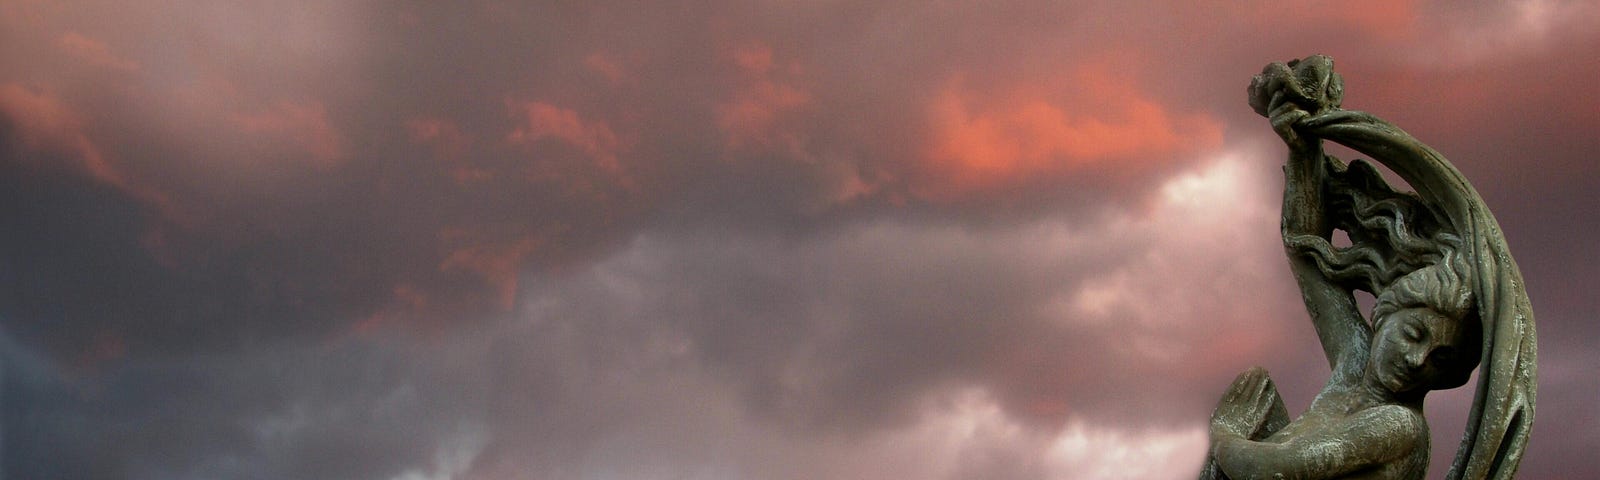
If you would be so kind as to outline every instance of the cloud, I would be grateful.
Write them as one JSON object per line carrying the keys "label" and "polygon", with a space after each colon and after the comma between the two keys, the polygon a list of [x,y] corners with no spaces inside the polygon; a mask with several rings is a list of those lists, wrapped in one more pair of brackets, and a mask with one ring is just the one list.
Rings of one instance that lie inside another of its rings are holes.
{"label": "cloud", "polygon": [[139,71],[141,67],[138,63],[118,56],[112,53],[108,45],[101,41],[87,37],[75,32],[68,32],[60,37],[58,44],[64,52],[92,65],[131,73]]}
{"label": "cloud", "polygon": [[[866,224],[794,244],[771,236],[689,231],[639,237],[630,248],[588,270],[532,281],[524,292],[524,321],[569,348],[607,353],[602,361],[557,374],[581,382],[612,377],[604,367],[614,364],[628,372],[653,372],[672,365],[703,372],[759,424],[859,436],[916,427],[916,407],[925,399],[973,388],[993,393],[991,404],[1030,429],[1074,419],[1120,425],[1139,417],[1162,418],[1161,411],[1176,407],[1199,416],[1209,409],[1210,395],[1176,386],[1159,400],[1129,402],[1115,391],[1143,386],[1125,379],[1165,375],[1177,368],[1225,382],[1249,355],[1216,358],[1194,344],[1241,345],[1240,339],[1281,328],[1249,321],[1269,316],[1248,311],[1264,307],[1210,298],[1218,292],[1192,289],[1205,281],[1270,292],[1273,278],[1252,277],[1249,265],[1232,262],[1234,249],[1275,251],[1273,238],[1243,241],[1192,225],[1232,226],[1252,222],[1271,232],[1271,220],[1248,198],[1232,198],[1238,209],[1215,210],[1217,197],[1237,195],[1240,186],[1257,183],[1232,159],[1172,184],[1170,196],[1150,217],[1115,219],[1094,226],[1053,223],[987,230],[935,225]],[[1055,305],[1129,269],[1165,271],[1118,288],[1114,312],[1098,318]],[[1156,253],[1191,249],[1213,254],[1167,257]],[[1067,408],[1039,410],[1041,401],[1065,401]],[[1166,216],[1190,216],[1194,223],[1171,225]],[[1212,319],[1202,327],[1176,320],[1195,317]],[[1214,215],[1193,215],[1188,209],[1210,207]],[[1145,304],[1167,305],[1161,311],[1139,308]],[[1258,343],[1258,353],[1275,348]],[[556,397],[557,405],[577,399]]]}
{"label": "cloud", "polygon": [[1222,130],[1215,120],[1199,115],[1177,116],[1126,84],[1129,80],[1111,75],[1101,67],[1090,66],[1056,83],[1070,89],[1064,105],[1051,101],[1051,96],[1020,87],[1021,92],[979,96],[964,90],[957,81],[942,94],[931,109],[935,131],[929,160],[940,181],[919,187],[933,196],[973,189],[998,189],[1020,180],[1041,175],[1095,175],[1105,177],[1134,176],[1150,162],[1219,147]]}
{"label": "cloud", "polygon": [[583,65],[592,71],[601,76],[609,82],[614,85],[620,84],[630,79],[629,75],[625,68],[618,60],[607,54],[600,52],[595,52],[585,57],[583,61]]}
{"label": "cloud", "polygon": [[418,117],[407,122],[406,127],[413,141],[420,143],[433,145],[435,149],[435,155],[441,159],[459,161],[471,139],[465,135],[457,124],[448,120],[432,117]]}
{"label": "cloud", "polygon": [[302,149],[317,165],[330,166],[346,155],[341,136],[330,123],[324,107],[318,103],[308,103],[278,102],[267,110],[255,113],[235,114],[230,117],[234,125],[245,133],[273,137],[277,140],[286,140]]}
{"label": "cloud", "polygon": [[130,175],[123,166],[108,156],[88,134],[83,116],[63,104],[55,94],[13,83],[0,84],[0,113],[28,148],[35,151],[45,151],[71,158],[71,168],[91,178],[115,188],[153,208],[169,221],[183,222],[187,216],[166,193]]}
{"label": "cloud", "polygon": [[[579,117],[575,111],[536,101],[529,101],[514,106],[526,120],[507,136],[506,140],[511,144],[531,147],[542,140],[549,139],[563,142],[587,156],[595,167],[607,174],[624,187],[632,185],[633,181],[617,158],[624,145],[615,132],[602,121],[587,121]],[[537,177],[550,173],[535,173]]]}
{"label": "cloud", "polygon": [[0,107],[6,115],[8,121],[12,122],[23,140],[32,148],[60,147],[71,144],[79,134],[82,121],[76,113],[71,111],[53,95],[14,83],[0,85]]}
{"label": "cloud", "polygon": [[[505,245],[493,245],[473,244],[451,251],[438,267],[443,271],[466,269],[482,276],[494,287],[500,308],[508,310],[513,307],[518,284],[517,279],[520,269],[528,255],[539,248],[541,242],[538,238],[527,236]],[[445,232],[445,237],[457,237],[462,234],[456,232]],[[450,243],[457,242],[446,240]]]}
{"label": "cloud", "polygon": [[[6,471],[56,477],[149,478],[201,478],[255,474],[292,477],[329,475],[381,479],[400,474],[400,466],[433,453],[470,448],[482,434],[478,426],[454,420],[461,410],[434,390],[417,390],[415,381],[439,382],[388,346],[349,344],[333,348],[252,350],[204,364],[135,357],[91,376],[72,375],[53,366],[49,358],[6,336],[7,347]],[[439,466],[448,469],[449,456]]]}
{"label": "cloud", "polygon": [[[495,478],[508,475],[661,475],[802,478],[822,474],[855,479],[910,473],[923,478],[1049,478],[1141,471],[1153,478],[1179,478],[1197,466],[1205,444],[1201,422],[1169,427],[1176,418],[1202,418],[1213,400],[1204,383],[1222,384],[1253,357],[1286,348],[1258,342],[1289,326],[1258,319],[1284,316],[1251,310],[1295,308],[1211,299],[1218,292],[1193,288],[1206,282],[1258,291],[1287,290],[1233,259],[1277,250],[1273,237],[1230,230],[1243,224],[1274,230],[1259,196],[1269,192],[1236,156],[1167,182],[1152,211],[1081,225],[1066,222],[984,229],[935,224],[865,223],[834,233],[795,240],[752,232],[666,231],[641,236],[617,254],[579,271],[535,275],[524,283],[518,318],[482,334],[493,346],[460,347],[460,352],[487,352],[494,389],[487,417],[501,419],[467,478]],[[1111,313],[1087,314],[1072,309],[1078,294],[1117,277]],[[1174,378],[1179,369],[1199,380],[1151,395],[1140,378]],[[1065,402],[1066,408],[1038,409],[1044,400]],[[1160,255],[1189,249],[1214,255]],[[1202,326],[1177,319],[1209,318]]]}
{"label": "cloud", "polygon": [[[1574,418],[1593,417],[1581,365],[1592,365],[1594,296],[1574,280],[1598,273],[1581,255],[1592,233],[1597,109],[1573,107],[1595,96],[1596,12],[1588,3],[1540,1],[1465,7],[1427,2],[1346,5],[1071,2],[871,3],[714,2],[665,10],[620,2],[312,3],[264,8],[249,2],[140,4],[83,0],[0,2],[0,352],[5,360],[5,475],[32,478],[1003,478],[1188,477],[1204,452],[1204,420],[1228,378],[1251,363],[1267,366],[1296,412],[1316,393],[1327,372],[1284,266],[1276,234],[1278,144],[1242,100],[1243,83],[1266,62],[1321,52],[1334,54],[1347,81],[1346,105],[1388,117],[1443,152],[1473,180],[1499,216],[1534,292],[1548,369],[1525,478],[1581,477],[1595,441]],[[1438,470],[1449,458],[1470,391],[1430,396]]]}
{"label": "cloud", "polygon": [[1452,12],[1438,12],[1430,18],[1423,30],[1438,33],[1416,39],[1416,48],[1405,51],[1407,60],[1434,68],[1454,68],[1538,54],[1550,50],[1561,39],[1593,35],[1597,27],[1593,21],[1600,13],[1594,5],[1583,2],[1533,0],[1498,4],[1484,8]]}
{"label": "cloud", "polygon": [[797,64],[791,63],[786,66],[776,65],[771,47],[758,43],[754,43],[737,48],[730,56],[744,78],[742,87],[734,93],[732,98],[718,106],[718,124],[728,136],[727,147],[732,150],[745,146],[770,146],[776,143],[794,144],[801,141],[792,134],[775,133],[777,118],[787,111],[801,107],[811,101],[810,95],[783,79],[799,75],[804,70]]}

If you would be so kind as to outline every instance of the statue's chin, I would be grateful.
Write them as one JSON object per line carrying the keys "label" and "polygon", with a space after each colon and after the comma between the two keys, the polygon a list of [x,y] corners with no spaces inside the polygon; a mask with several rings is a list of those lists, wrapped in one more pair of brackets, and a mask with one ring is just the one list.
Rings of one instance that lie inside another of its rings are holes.
{"label": "statue's chin", "polygon": [[1374,365],[1369,367],[1372,374],[1378,385],[1391,393],[1399,394],[1411,390],[1410,380],[1402,374],[1391,369],[1380,368]]}

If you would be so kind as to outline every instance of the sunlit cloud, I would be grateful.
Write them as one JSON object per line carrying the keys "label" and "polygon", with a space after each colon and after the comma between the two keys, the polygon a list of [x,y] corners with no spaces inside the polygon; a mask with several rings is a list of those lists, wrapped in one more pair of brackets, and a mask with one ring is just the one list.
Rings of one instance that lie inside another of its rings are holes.
{"label": "sunlit cloud", "polygon": [[[578,150],[591,161],[593,166],[610,176],[612,180],[625,187],[631,187],[634,183],[618,157],[624,145],[617,134],[603,121],[581,119],[576,111],[537,101],[530,101],[512,105],[524,118],[520,125],[505,138],[509,143],[530,148],[542,140],[558,141]],[[560,177],[559,170],[551,172],[536,166],[528,169],[532,177],[556,176],[555,180],[559,182],[570,181]],[[535,164],[549,162],[543,159],[534,159]]]}
{"label": "sunlit cloud", "polygon": [[1175,114],[1127,84],[1127,80],[1097,67],[1088,67],[1060,82],[1060,92],[1023,87],[1014,92],[974,93],[956,81],[947,86],[931,109],[934,143],[927,157],[939,181],[922,188],[931,195],[1000,188],[1018,180],[1043,175],[1091,175],[1110,178],[1136,176],[1137,171],[1155,168],[1148,163],[1218,147],[1222,130],[1215,120],[1199,114]]}
{"label": "sunlit cloud", "polygon": [[751,43],[735,49],[729,56],[740,72],[740,88],[726,101],[718,106],[718,123],[728,137],[727,147],[734,150],[743,147],[761,147],[798,148],[799,139],[794,137],[795,133],[784,133],[777,130],[779,117],[785,113],[807,104],[811,99],[809,94],[789,83],[788,79],[799,75],[802,70],[799,65],[791,62],[786,64],[779,63],[770,47],[759,43]]}
{"label": "sunlit cloud", "polygon": [[16,127],[16,133],[30,149],[67,156],[71,161],[71,168],[82,174],[115,188],[155,209],[162,217],[170,221],[184,223],[189,218],[166,193],[132,176],[100,147],[84,130],[87,126],[84,116],[67,106],[53,93],[13,83],[0,84],[0,113],[5,121]]}
{"label": "sunlit cloud", "polygon": [[[1346,105],[1388,117],[1449,156],[1493,205],[1525,271],[1541,320],[1541,418],[1522,473],[1529,479],[1591,476],[1582,461],[1600,438],[1558,418],[1593,417],[1581,366],[1592,364],[1594,298],[1581,284],[1596,268],[1579,254],[1596,228],[1592,207],[1600,110],[1578,107],[1595,97],[1600,10],[1588,2],[1544,0],[1468,5],[1407,1],[1136,4],[1112,2],[868,3],[715,2],[663,8],[611,2],[313,3],[14,1],[0,1],[0,237],[0,359],[5,365],[5,429],[30,441],[4,443],[6,478],[343,478],[399,480],[540,478],[941,479],[1191,478],[1205,452],[1205,420],[1226,381],[1251,364],[1270,368],[1293,412],[1308,402],[1328,374],[1277,239],[1282,147],[1242,100],[1244,83],[1264,62],[1330,52],[1346,75]],[[1470,390],[1430,396],[1436,468],[1448,462]]]}

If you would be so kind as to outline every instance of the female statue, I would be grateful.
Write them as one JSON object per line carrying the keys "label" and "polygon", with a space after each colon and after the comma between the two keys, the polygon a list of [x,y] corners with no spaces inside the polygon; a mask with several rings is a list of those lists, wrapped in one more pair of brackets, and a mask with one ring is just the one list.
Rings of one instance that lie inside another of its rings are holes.
{"label": "female statue", "polygon": [[[1291,421],[1267,374],[1258,368],[1245,372],[1230,386],[1212,417],[1212,449],[1200,478],[1422,479],[1430,459],[1429,434],[1422,403],[1427,391],[1463,386],[1480,361],[1484,364],[1469,424],[1448,479],[1510,478],[1519,462],[1533,414],[1535,349],[1532,313],[1520,278],[1495,221],[1474,189],[1441,155],[1399,129],[1371,115],[1338,108],[1343,86],[1328,57],[1317,56],[1268,66],[1250,83],[1250,105],[1268,119],[1289,149],[1283,205],[1282,233],[1291,267],[1332,372],[1324,388],[1303,415]],[[1418,191],[1414,194],[1391,190],[1373,166],[1358,160],[1347,165],[1323,151],[1322,140],[1334,141],[1366,154],[1393,170]],[[1370,324],[1360,313],[1352,293],[1358,289],[1376,296]],[[1334,229],[1345,231],[1351,245],[1339,248],[1332,243]]]}

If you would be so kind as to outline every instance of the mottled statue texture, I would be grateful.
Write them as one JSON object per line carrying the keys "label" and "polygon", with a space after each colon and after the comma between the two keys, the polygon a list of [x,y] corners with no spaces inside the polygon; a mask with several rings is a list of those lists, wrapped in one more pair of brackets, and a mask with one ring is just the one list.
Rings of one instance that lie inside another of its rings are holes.
{"label": "mottled statue texture", "polygon": [[[1430,460],[1429,430],[1423,411],[1427,392],[1463,386],[1480,365],[1475,402],[1448,479],[1500,479],[1513,477],[1526,443],[1534,411],[1535,348],[1534,321],[1520,275],[1494,219],[1473,187],[1443,156],[1396,127],[1370,114],[1340,109],[1343,85],[1328,56],[1313,57],[1268,65],[1249,85],[1249,105],[1265,118],[1287,147],[1281,233],[1291,269],[1332,371],[1326,385],[1304,413],[1292,421],[1266,372],[1256,367],[1240,375],[1221,398],[1211,420],[1211,448],[1201,479],[1423,479]],[[1324,140],[1341,144],[1370,156],[1408,182],[1415,193],[1391,189],[1373,165],[1359,160],[1345,163],[1323,152]],[[1377,299],[1369,317],[1361,314],[1352,292],[1369,292]],[[1349,245],[1335,245],[1335,231],[1345,232]]]}

